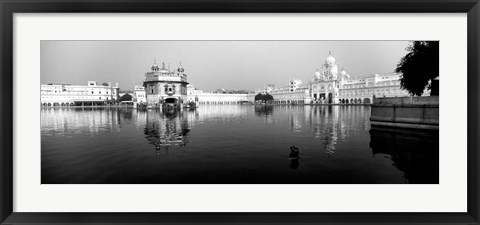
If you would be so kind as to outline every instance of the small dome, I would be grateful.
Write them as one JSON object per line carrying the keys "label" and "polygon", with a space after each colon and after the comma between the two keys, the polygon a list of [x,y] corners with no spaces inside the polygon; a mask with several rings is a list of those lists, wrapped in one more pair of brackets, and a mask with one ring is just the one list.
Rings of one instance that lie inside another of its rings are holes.
{"label": "small dome", "polygon": [[341,74],[342,76],[346,76],[347,74],[347,72],[346,71],[342,69]]}
{"label": "small dome", "polygon": [[161,73],[169,73],[170,71],[165,67],[165,63],[163,61],[162,64],[162,68],[160,70]]}
{"label": "small dome", "polygon": [[325,62],[325,64],[331,65],[336,63],[334,62],[336,61],[334,57],[330,54],[329,55],[326,59]]}
{"label": "small dome", "polygon": [[320,76],[321,74],[318,70],[317,68],[317,71],[315,73],[316,76]]}

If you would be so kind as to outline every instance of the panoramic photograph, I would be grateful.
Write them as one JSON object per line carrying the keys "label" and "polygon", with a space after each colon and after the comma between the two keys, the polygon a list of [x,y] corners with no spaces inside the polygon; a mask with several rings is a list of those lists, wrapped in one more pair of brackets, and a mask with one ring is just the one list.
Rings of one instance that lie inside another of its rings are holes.
{"label": "panoramic photograph", "polygon": [[41,184],[439,184],[439,42],[426,40],[383,41],[78,41],[44,40],[40,42],[41,64],[40,104],[41,148]]}

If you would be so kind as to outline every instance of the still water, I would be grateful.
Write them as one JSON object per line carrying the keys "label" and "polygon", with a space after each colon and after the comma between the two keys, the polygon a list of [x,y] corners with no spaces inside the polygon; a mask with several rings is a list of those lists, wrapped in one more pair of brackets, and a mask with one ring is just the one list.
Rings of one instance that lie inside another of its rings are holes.
{"label": "still water", "polygon": [[[129,108],[96,108],[92,109],[70,108],[43,108],[41,112],[41,175],[43,184],[207,184],[353,184],[376,183],[439,183],[439,143],[438,132],[423,132],[408,130],[371,128],[369,120],[370,106],[278,106],[256,105],[202,105],[195,110],[137,110]],[[291,146],[298,150],[298,155],[292,155]]]}

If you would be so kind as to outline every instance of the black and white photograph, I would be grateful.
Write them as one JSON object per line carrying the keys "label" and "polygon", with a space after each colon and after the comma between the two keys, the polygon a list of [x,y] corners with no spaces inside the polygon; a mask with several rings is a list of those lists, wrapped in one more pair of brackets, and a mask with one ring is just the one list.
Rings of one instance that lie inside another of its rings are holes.
{"label": "black and white photograph", "polygon": [[361,41],[331,41],[313,40],[267,41],[263,40],[219,41],[165,41],[107,41],[41,40],[40,45],[40,72],[41,184],[439,184],[439,40]]}

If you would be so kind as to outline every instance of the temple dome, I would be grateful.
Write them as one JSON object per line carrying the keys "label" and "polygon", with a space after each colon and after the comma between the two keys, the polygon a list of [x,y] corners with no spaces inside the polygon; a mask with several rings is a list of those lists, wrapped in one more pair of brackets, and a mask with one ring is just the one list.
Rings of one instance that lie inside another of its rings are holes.
{"label": "temple dome", "polygon": [[326,59],[325,62],[325,64],[330,65],[331,65],[335,64],[335,60],[336,61],[334,57],[330,54],[329,55]]}
{"label": "temple dome", "polygon": [[160,70],[161,73],[169,73],[170,71],[165,67],[165,63],[162,63],[162,68]]}

